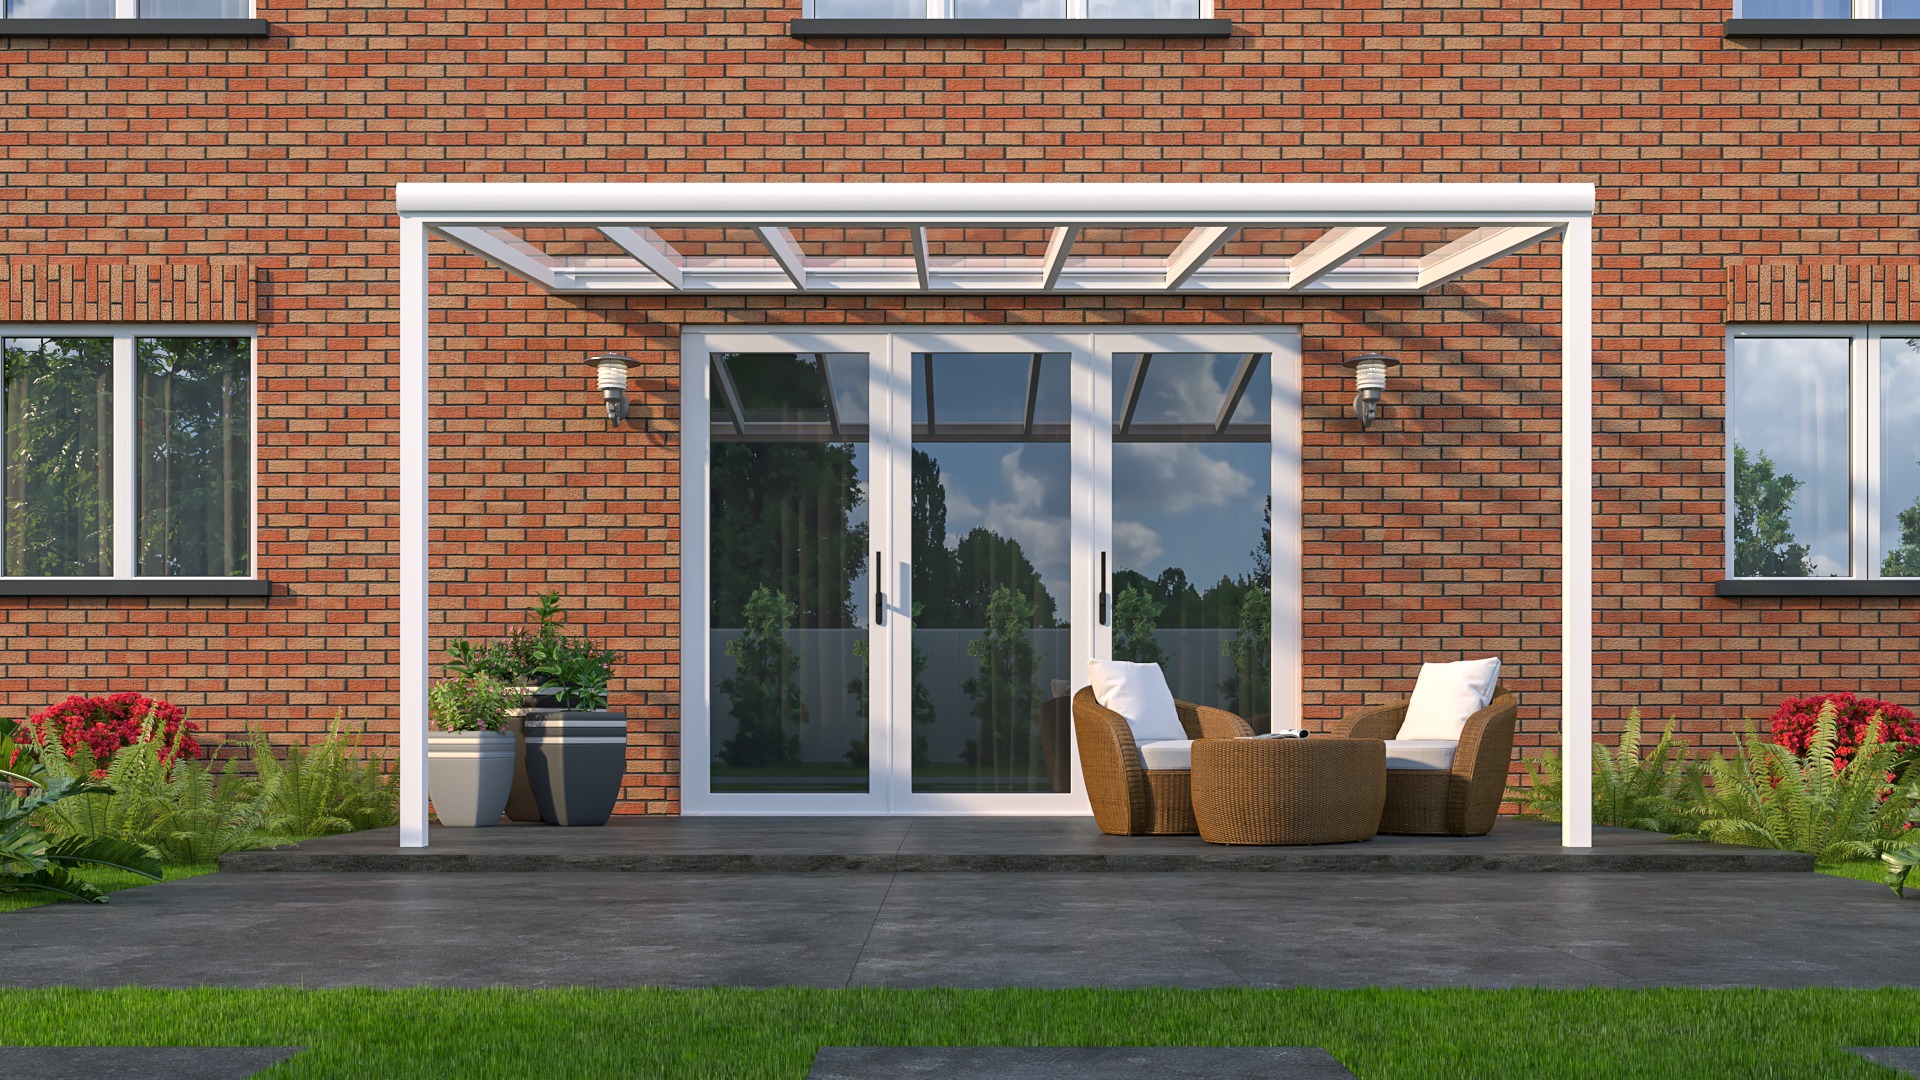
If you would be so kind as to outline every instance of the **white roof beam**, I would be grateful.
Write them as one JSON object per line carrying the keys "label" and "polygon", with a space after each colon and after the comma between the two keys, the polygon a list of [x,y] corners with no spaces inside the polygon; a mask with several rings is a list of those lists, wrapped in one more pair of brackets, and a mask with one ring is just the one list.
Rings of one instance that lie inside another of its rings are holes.
{"label": "white roof beam", "polygon": [[575,288],[575,282],[549,265],[540,261],[536,249],[505,229],[489,227],[451,227],[438,230],[449,240],[476,255],[547,290],[553,291]]}
{"label": "white roof beam", "polygon": [[1081,231],[1079,226],[1063,226],[1054,228],[1051,232],[1043,264],[1042,288],[1048,290],[1055,288],[1069,253]]}
{"label": "white roof beam", "polygon": [[808,286],[808,275],[805,257],[790,229],[777,226],[755,226],[754,231],[773,256],[782,271],[796,289],[805,290]]}
{"label": "white roof beam", "polygon": [[1352,259],[1376,246],[1398,231],[1398,226],[1353,226],[1328,230],[1289,260],[1288,291],[1298,291],[1314,284]]}
{"label": "white roof beam", "polygon": [[1480,228],[1424,256],[1419,263],[1417,289],[1424,290],[1437,287],[1513,252],[1532,245],[1559,231],[1562,224],[1534,225]]}
{"label": "white roof beam", "polygon": [[683,287],[683,257],[668,243],[650,229],[637,229],[615,226],[603,226],[599,231],[662,280],[677,290]]}
{"label": "white roof beam", "polygon": [[1201,267],[1210,258],[1239,233],[1240,225],[1203,227],[1192,229],[1167,258],[1164,289],[1176,290],[1182,287]]}
{"label": "white roof beam", "polygon": [[930,289],[929,264],[929,249],[927,231],[924,227],[915,226],[910,229],[912,249],[919,286],[923,290]]}

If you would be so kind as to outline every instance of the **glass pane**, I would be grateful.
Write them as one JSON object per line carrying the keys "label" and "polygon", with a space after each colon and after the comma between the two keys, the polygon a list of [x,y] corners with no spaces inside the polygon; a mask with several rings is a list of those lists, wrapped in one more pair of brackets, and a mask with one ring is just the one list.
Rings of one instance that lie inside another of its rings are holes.
{"label": "glass pane", "polygon": [[818,354],[779,353],[775,354],[732,354],[716,358],[716,363],[723,364],[738,397],[738,404],[747,423],[781,423],[824,424],[830,421],[826,378],[823,374],[823,357]]}
{"label": "glass pane", "polygon": [[1089,0],[1088,13],[1091,18],[1175,18],[1196,19],[1201,17],[1198,0]]}
{"label": "glass pane", "polygon": [[251,574],[252,450],[249,340],[241,338],[169,338],[141,338],[137,343],[138,459],[138,573],[144,576],[245,576]]}
{"label": "glass pane", "polygon": [[1735,339],[1730,375],[1729,406],[1733,460],[1734,574],[1741,577],[1847,576],[1851,574],[1851,475],[1849,455],[1849,341],[1845,339]]}
{"label": "glass pane", "polygon": [[1881,387],[1879,509],[1880,544],[1884,553],[1878,570],[1882,576],[1920,577],[1920,339],[1890,338],[1882,339],[1880,367]]}
{"label": "glass pane", "polygon": [[1770,19],[1797,18],[1841,19],[1851,18],[1851,0],[1736,0],[1736,18]]}
{"label": "glass pane", "polygon": [[1263,425],[1268,422],[1269,370],[1264,356],[1203,353],[1116,354],[1113,379],[1115,424],[1122,430],[1156,425],[1215,426],[1230,396],[1238,393],[1229,422],[1234,425]]}
{"label": "glass pane", "polygon": [[[714,792],[866,792],[869,787],[868,740],[868,444],[863,430],[834,432],[823,424],[770,439],[742,438],[716,428],[710,471],[711,664],[714,681],[711,733]],[[814,354],[758,355],[745,364],[729,364],[742,400],[824,410],[824,388]],[[868,358],[844,354],[831,365],[837,397],[867,415]],[[715,355],[715,364],[741,358]]]}
{"label": "glass pane", "polygon": [[1882,17],[1891,19],[1898,18],[1903,19],[1920,18],[1920,0],[1882,0]]}
{"label": "glass pane", "polygon": [[145,18],[250,18],[250,6],[247,0],[139,0],[139,16]]}
{"label": "glass pane", "polygon": [[112,340],[83,338],[10,338],[3,341],[4,449],[0,470],[5,495],[0,517],[4,524],[4,572],[11,576],[112,576],[112,477],[113,463]]}
{"label": "glass pane", "polygon": [[[1233,432],[1180,435],[1175,439],[1136,440],[1117,433],[1113,453],[1113,658],[1160,664],[1177,699],[1228,709],[1250,720],[1263,731],[1271,708],[1270,446],[1267,442],[1229,441]],[[1165,386],[1195,388],[1240,365],[1241,355],[1182,356],[1179,376]],[[1236,419],[1252,409],[1264,423],[1270,398],[1268,361],[1261,355]],[[1146,386],[1151,387],[1164,355],[1153,357]],[[1189,417],[1169,406],[1160,415]],[[1185,399],[1197,408],[1205,399],[1197,395]]]}
{"label": "glass pane", "polygon": [[1065,0],[953,0],[951,12],[953,18],[1007,19],[1018,18],[1065,18]]}
{"label": "glass pane", "polygon": [[[1069,592],[1071,456],[1064,431],[1052,435],[1011,433],[994,441],[950,441],[936,422],[935,434],[917,433],[912,454],[913,598],[912,775],[915,792],[1062,792],[1071,790],[1069,687],[1070,634],[1063,617]],[[972,415],[1008,417],[1024,413],[1029,378],[985,378],[969,389]],[[926,354],[917,354],[913,366],[915,400],[926,398]],[[943,356],[940,360],[994,370],[993,356]],[[944,414],[945,380],[935,387],[933,411],[936,421]],[[1067,358],[1047,353],[1042,368],[1057,363],[1064,373]],[[995,401],[978,387],[996,389],[1002,397]]]}
{"label": "glass pane", "polygon": [[115,6],[113,0],[5,0],[5,14],[7,18],[24,19],[103,19],[115,17]]}
{"label": "glass pane", "polygon": [[1069,423],[1069,359],[1067,354],[916,354],[912,422],[923,430],[931,417],[937,429],[957,425],[985,425],[1024,432],[1030,406],[1035,427],[1060,427]]}
{"label": "glass pane", "polygon": [[921,18],[926,16],[927,10],[925,0],[814,0],[812,12],[814,18]]}

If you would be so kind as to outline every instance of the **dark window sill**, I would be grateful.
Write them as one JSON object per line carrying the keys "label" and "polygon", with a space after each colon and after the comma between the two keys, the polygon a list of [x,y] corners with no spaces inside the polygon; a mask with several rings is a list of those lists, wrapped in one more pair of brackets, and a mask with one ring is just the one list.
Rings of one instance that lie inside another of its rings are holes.
{"label": "dark window sill", "polygon": [[1162,38],[1226,38],[1232,36],[1232,21],[1225,19],[887,19],[798,19],[789,24],[789,35],[798,38],[880,38],[891,37],[926,38],[979,37],[1006,38],[1065,37],[1085,38],[1141,37]]}
{"label": "dark window sill", "polygon": [[100,578],[48,578],[12,579],[0,577],[0,596],[84,597],[114,596],[264,597],[270,595],[270,583],[267,579],[250,578],[184,579],[150,578],[108,579]]}
{"label": "dark window sill", "polygon": [[0,38],[21,37],[266,37],[270,34],[267,20],[218,18],[196,19],[129,18],[125,19],[0,19]]}
{"label": "dark window sill", "polygon": [[1718,581],[1715,586],[1716,595],[1723,597],[1815,597],[1838,596],[1920,596],[1920,578],[1909,579],[1853,580],[1819,579],[1734,579]]}
{"label": "dark window sill", "polygon": [[1730,19],[1724,25],[1724,38],[1784,37],[1789,38],[1821,37],[1825,38],[1900,37],[1920,37],[1920,19]]}

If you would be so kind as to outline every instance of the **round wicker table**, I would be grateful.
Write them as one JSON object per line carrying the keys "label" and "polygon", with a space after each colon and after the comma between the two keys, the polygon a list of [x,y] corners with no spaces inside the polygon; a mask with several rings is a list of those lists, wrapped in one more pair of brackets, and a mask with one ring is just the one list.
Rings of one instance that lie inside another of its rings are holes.
{"label": "round wicker table", "polygon": [[1304,739],[1201,739],[1192,744],[1191,782],[1192,805],[1201,838],[1221,844],[1302,845],[1363,841],[1376,835],[1384,806],[1386,779],[1384,742],[1378,740],[1311,737]]}

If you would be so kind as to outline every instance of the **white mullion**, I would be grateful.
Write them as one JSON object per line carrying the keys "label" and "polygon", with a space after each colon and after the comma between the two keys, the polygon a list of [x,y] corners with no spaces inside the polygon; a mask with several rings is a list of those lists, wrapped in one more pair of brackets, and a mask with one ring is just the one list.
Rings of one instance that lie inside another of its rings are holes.
{"label": "white mullion", "polygon": [[1847,427],[1853,446],[1853,546],[1861,566],[1852,576],[1859,578],[1879,578],[1880,571],[1880,437],[1880,340],[1875,327],[1865,327],[1853,337],[1853,352],[1859,375],[1853,387],[1855,418]]}
{"label": "white mullion", "polygon": [[131,19],[139,17],[139,0],[115,0],[115,18]]}
{"label": "white mullion", "polygon": [[1852,17],[1856,19],[1877,19],[1882,17],[1882,0],[1852,0],[1851,11]]}
{"label": "white mullion", "polygon": [[1275,341],[1267,359],[1270,367],[1269,438],[1269,490],[1271,509],[1269,525],[1270,615],[1270,731],[1284,727],[1301,728],[1304,722],[1304,683],[1303,434],[1301,348],[1297,334]]}
{"label": "white mullion", "polygon": [[[906,678],[897,678],[898,658],[910,658],[912,646],[911,457],[911,352],[897,347],[895,334],[877,336],[868,350],[868,398],[869,526],[871,547],[869,589],[886,595],[885,623],[870,600],[868,624],[869,644],[868,791],[889,812],[894,812],[912,792],[912,681],[910,663]],[[894,720],[906,717],[903,733]]]}
{"label": "white mullion", "polygon": [[115,333],[112,340],[113,386],[111,405],[113,411],[112,521],[113,578],[128,578],[136,575],[137,461],[137,420],[135,339],[132,333]]}
{"label": "white mullion", "polygon": [[1064,16],[1068,18],[1088,18],[1088,0],[1065,0]]}
{"label": "white mullion", "polygon": [[1873,577],[1868,539],[1871,518],[1870,512],[1872,474],[1869,466],[1870,442],[1868,436],[1870,399],[1868,390],[1874,366],[1869,359],[1868,331],[1857,329],[1850,334],[1849,439],[1849,526],[1850,567],[1848,576],[1855,579]]}

